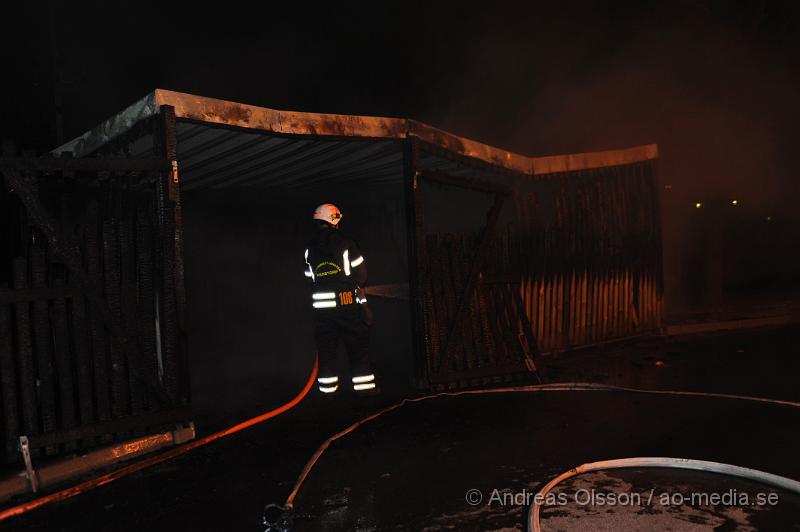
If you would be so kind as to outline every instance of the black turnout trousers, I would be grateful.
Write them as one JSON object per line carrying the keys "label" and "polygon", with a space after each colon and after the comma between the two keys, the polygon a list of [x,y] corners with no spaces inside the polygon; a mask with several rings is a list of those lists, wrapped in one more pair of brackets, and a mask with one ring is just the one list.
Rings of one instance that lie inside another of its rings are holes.
{"label": "black turnout trousers", "polygon": [[337,376],[336,363],[339,340],[344,343],[348,355],[352,376],[363,376],[372,374],[368,351],[370,332],[370,327],[364,318],[359,305],[351,305],[332,309],[319,309],[314,312],[315,336],[319,360],[319,377],[330,377]]}

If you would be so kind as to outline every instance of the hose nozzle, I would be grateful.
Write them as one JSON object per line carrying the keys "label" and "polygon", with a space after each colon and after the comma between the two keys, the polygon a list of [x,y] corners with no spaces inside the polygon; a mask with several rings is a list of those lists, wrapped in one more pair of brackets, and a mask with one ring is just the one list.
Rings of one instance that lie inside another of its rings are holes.
{"label": "hose nozzle", "polygon": [[294,524],[294,514],[291,508],[287,506],[281,506],[277,504],[268,504],[264,509],[262,516],[262,523],[265,527],[265,532],[290,532]]}

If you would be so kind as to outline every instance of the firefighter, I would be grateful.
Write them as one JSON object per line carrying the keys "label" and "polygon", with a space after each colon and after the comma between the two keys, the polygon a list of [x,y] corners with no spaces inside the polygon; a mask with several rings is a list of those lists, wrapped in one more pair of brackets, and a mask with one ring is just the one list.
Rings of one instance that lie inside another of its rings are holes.
{"label": "firefighter", "polygon": [[323,394],[334,395],[344,384],[336,370],[336,362],[339,340],[343,341],[347,351],[351,370],[351,384],[356,394],[371,395],[378,392],[377,384],[371,366],[368,350],[372,314],[368,306],[364,286],[366,279],[366,267],[364,258],[355,242],[338,229],[343,215],[334,204],[321,204],[314,213],[315,234],[305,252],[305,274],[312,288],[310,299],[314,314],[315,336],[319,360],[318,387]]}

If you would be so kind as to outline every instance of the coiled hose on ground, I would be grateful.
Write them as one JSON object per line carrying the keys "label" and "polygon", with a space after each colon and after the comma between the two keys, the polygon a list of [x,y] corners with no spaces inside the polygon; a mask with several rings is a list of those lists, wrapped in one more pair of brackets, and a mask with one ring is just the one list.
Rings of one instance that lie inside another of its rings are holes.
{"label": "coiled hose on ground", "polygon": [[[295,499],[302,485],[317,462],[332,443],[352,432],[362,425],[407,404],[445,397],[499,393],[524,393],[578,391],[603,392],[626,392],[647,394],[711,398],[746,401],[800,408],[800,403],[786,400],[708,392],[641,389],[593,383],[567,382],[557,383],[439,393],[421,397],[404,399],[356,422],[323,442],[304,467],[283,507],[284,511],[289,515],[293,511]],[[646,457],[644,458],[630,458],[585,464],[563,474],[547,484],[536,497],[541,497],[563,480],[582,473],[599,469],[630,467],[667,467],[704,470],[738,476],[800,493],[800,482],[768,473],[732,465],[681,458]],[[540,506],[533,503],[529,515],[529,530],[540,532],[539,518]]]}
{"label": "coiled hose on ground", "polygon": [[800,494],[800,482],[784,477],[757,470],[734,465],[715,462],[681,458],[663,457],[635,457],[594,462],[581,465],[558,476],[541,488],[534,498],[528,516],[528,530],[532,532],[541,532],[540,517],[541,505],[536,501],[543,501],[548,493],[557,485],[567,479],[587,472],[613,469],[650,467],[687,469],[711,472],[739,477]]}

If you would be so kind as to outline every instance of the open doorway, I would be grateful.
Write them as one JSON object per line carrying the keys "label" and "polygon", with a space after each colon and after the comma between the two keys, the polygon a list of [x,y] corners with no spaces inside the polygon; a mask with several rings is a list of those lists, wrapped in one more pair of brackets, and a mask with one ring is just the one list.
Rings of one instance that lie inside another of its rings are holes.
{"label": "open doorway", "polygon": [[[182,196],[184,222],[187,304],[187,329],[191,359],[192,403],[198,424],[214,428],[234,419],[263,410],[266,405],[279,404],[290,399],[304,383],[313,362],[315,350],[309,290],[303,272],[303,253],[312,233],[312,212],[319,203],[334,202],[343,212],[342,228],[360,244],[368,265],[369,285],[403,285],[408,283],[408,263],[401,171],[398,167],[397,179],[371,184],[369,177],[342,185],[333,183],[298,191],[255,186],[223,188],[189,188]],[[411,334],[409,301],[401,297],[379,297],[372,294],[369,303],[376,316],[370,346],[373,363],[385,389],[399,390],[408,386],[412,378]],[[347,375],[346,358],[341,350],[342,375]]]}

